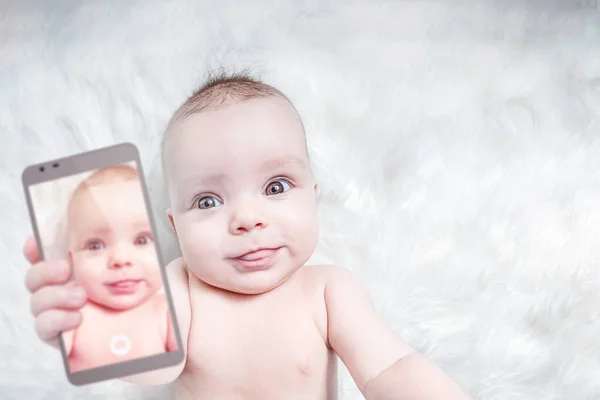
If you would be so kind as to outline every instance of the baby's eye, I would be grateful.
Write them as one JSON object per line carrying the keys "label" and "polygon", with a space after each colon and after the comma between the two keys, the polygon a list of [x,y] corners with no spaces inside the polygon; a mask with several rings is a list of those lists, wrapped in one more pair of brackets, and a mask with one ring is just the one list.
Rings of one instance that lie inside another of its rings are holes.
{"label": "baby's eye", "polygon": [[207,209],[212,207],[216,207],[222,204],[215,198],[211,196],[206,196],[201,198],[197,201],[196,207],[202,209]]}
{"label": "baby's eye", "polygon": [[88,242],[87,242],[85,247],[87,250],[98,251],[96,250],[101,250],[104,246],[104,245],[101,241],[97,240],[92,240]]}
{"label": "baby's eye", "polygon": [[291,187],[290,183],[286,180],[277,180],[270,183],[267,188],[266,191],[267,196],[279,194],[285,192],[291,188]]}
{"label": "baby's eye", "polygon": [[137,237],[136,236],[135,244],[138,245],[145,245],[149,244],[152,240],[152,239],[151,235],[147,234],[144,234]]}

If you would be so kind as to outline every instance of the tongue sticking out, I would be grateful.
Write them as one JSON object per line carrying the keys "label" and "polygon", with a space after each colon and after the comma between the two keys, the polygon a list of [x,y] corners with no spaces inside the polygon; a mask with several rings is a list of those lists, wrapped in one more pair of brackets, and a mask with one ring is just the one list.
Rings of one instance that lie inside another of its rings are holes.
{"label": "tongue sticking out", "polygon": [[134,293],[137,289],[141,281],[139,280],[125,280],[106,285],[110,292],[114,294],[130,294]]}
{"label": "tongue sticking out", "polygon": [[124,281],[118,282],[112,285],[118,288],[130,288],[134,286],[139,281],[134,281],[130,280],[128,281]]}
{"label": "tongue sticking out", "polygon": [[264,249],[262,250],[261,250],[246,254],[240,257],[238,257],[239,260],[248,261],[256,261],[264,258],[268,256],[273,254],[276,250],[268,249]]}

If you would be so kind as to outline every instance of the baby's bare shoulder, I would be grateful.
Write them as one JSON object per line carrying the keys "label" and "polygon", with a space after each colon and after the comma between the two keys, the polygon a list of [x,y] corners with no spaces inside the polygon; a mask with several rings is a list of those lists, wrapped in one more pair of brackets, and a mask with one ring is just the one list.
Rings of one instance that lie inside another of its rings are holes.
{"label": "baby's bare shoulder", "polygon": [[299,279],[302,283],[305,288],[311,288],[311,290],[318,290],[316,291],[324,290],[324,286],[326,282],[328,273],[328,268],[331,266],[325,265],[306,265],[299,269],[297,275]]}
{"label": "baby's bare shoulder", "polygon": [[336,265],[326,264],[320,264],[318,265],[306,265],[298,271],[298,278],[301,283],[305,293],[314,298],[324,301],[324,295],[327,288],[335,284],[342,284],[346,283],[355,284],[359,283],[357,277],[349,270]]}
{"label": "baby's bare shoulder", "polygon": [[340,266],[331,264],[320,264],[318,265],[307,265],[302,268],[300,272],[305,280],[312,284],[317,283],[321,284],[324,289],[327,284],[332,281],[345,280],[353,280],[357,278],[353,272]]}

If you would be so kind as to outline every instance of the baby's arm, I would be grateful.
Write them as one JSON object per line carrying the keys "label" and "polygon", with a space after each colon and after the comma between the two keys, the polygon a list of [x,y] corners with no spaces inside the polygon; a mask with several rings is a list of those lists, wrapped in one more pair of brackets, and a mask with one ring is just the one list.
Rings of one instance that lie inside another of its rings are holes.
{"label": "baby's arm", "polygon": [[328,316],[328,340],[330,345],[347,367],[355,382],[367,400],[398,400],[402,399],[429,400],[466,400],[470,398],[445,372],[402,341],[384,322],[377,314],[365,289],[355,276],[341,268],[329,267],[325,292],[325,298]]}
{"label": "baby's arm", "polygon": [[175,380],[182,372],[186,362],[187,352],[187,343],[191,321],[191,311],[189,299],[189,294],[188,277],[183,260],[184,259],[180,258],[173,261],[166,267],[168,279],[177,321],[182,337],[184,356],[183,360],[179,365],[122,378],[122,380],[133,384],[148,385],[160,385],[169,383]]}

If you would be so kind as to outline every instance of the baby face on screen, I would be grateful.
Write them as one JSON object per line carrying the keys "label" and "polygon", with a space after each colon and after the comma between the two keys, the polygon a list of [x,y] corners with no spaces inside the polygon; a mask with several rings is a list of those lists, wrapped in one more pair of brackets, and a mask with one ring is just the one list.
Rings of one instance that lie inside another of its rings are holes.
{"label": "baby face on screen", "polygon": [[140,305],[158,291],[162,285],[160,271],[150,224],[141,186],[134,168],[123,166],[102,169],[82,183],[76,190],[71,199],[68,210],[68,254],[73,267],[76,282],[86,290],[88,300],[104,307],[115,310],[124,310]]}

